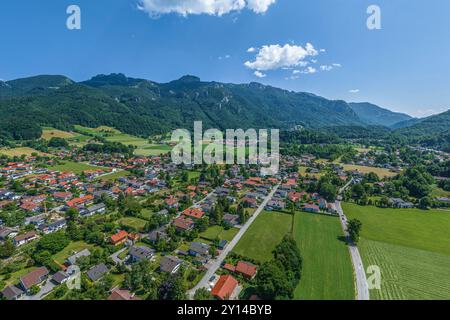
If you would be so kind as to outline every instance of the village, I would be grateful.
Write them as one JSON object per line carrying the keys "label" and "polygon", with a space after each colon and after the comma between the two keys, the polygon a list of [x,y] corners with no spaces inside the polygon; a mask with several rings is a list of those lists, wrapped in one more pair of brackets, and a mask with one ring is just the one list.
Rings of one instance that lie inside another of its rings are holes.
{"label": "village", "polygon": [[[189,286],[193,287],[200,279],[199,275],[208,268],[210,261],[224,250],[239,230],[260,206],[275,186],[280,186],[261,209],[268,211],[289,211],[291,207],[314,213],[335,214],[334,205],[316,192],[306,192],[307,186],[318,181],[310,176],[301,178],[299,173],[291,170],[297,163],[291,159],[283,159],[280,173],[274,177],[261,177],[257,165],[219,167],[185,166],[174,166],[167,155],[148,157],[135,157],[127,159],[110,155],[72,154],[58,150],[54,159],[43,160],[33,156],[19,161],[5,163],[1,171],[3,186],[0,190],[0,209],[2,213],[0,223],[0,240],[3,244],[12,243],[14,252],[3,264],[5,288],[1,290],[5,299],[43,299],[71,279],[69,268],[83,259],[83,275],[94,283],[108,274],[113,274],[115,287],[109,288],[110,299],[137,299],[136,293],[121,288],[125,273],[130,272],[132,265],[143,260],[150,261],[157,273],[176,274],[180,268],[187,274]],[[218,299],[238,298],[240,289],[255,276],[258,267],[249,261],[232,259],[233,263],[223,263],[222,274],[211,279],[209,290]],[[44,239],[63,232],[70,234],[78,232],[84,235],[72,237],[61,252],[51,252],[50,257],[38,262],[36,249]],[[77,173],[50,169],[54,162],[63,163],[68,159],[73,163],[89,164],[93,168]],[[31,271],[27,273],[8,271],[12,263]],[[88,260],[94,251],[103,258]],[[342,174],[341,178],[344,183],[348,178]]]}

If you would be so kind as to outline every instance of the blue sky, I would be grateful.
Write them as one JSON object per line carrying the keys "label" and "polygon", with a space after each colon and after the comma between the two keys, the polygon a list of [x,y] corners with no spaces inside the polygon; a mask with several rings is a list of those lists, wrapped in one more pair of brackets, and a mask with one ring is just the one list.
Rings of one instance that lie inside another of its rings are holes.
{"label": "blue sky", "polygon": [[[8,80],[38,74],[63,74],[75,80],[85,80],[96,74],[117,72],[161,82],[169,81],[187,74],[198,75],[201,79],[238,83],[255,81],[291,90],[311,92],[328,98],[352,101],[369,101],[384,107],[418,116],[445,111],[450,107],[450,0],[275,0],[221,0],[222,4],[230,3],[230,7],[205,6],[206,0],[39,0],[2,0],[0,6],[0,79]],[[66,25],[66,8],[74,3],[81,8],[82,30],[67,30]],[[381,8],[382,30],[368,30],[366,8],[375,3]],[[281,53],[282,57],[278,64],[270,61],[258,61],[257,56],[265,45],[267,54]],[[179,13],[168,13],[170,4],[178,4]],[[138,8],[139,1],[146,1],[146,6],[148,12]],[[309,42],[312,54],[304,54]],[[188,10],[197,14],[184,14]],[[282,63],[285,58],[292,63]]]}

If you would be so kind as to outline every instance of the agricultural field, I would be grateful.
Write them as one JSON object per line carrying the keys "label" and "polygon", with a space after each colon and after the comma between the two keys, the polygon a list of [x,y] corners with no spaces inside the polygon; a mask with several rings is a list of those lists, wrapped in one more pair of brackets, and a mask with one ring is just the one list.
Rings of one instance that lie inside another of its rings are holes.
{"label": "agricultural field", "polygon": [[344,164],[342,165],[345,171],[356,170],[363,173],[368,173],[372,172],[377,174],[380,178],[391,177],[395,176],[398,174],[394,172],[393,172],[388,169],[375,167],[362,166],[358,165],[350,165]]}
{"label": "agricultural field", "polygon": [[306,175],[317,178],[318,179],[324,174],[322,173],[311,173],[307,172],[307,169],[309,168],[305,167],[301,166],[300,168],[299,166],[299,174],[301,174],[303,176],[308,176]]}
{"label": "agricultural field", "polygon": [[295,217],[294,236],[303,258],[303,266],[302,277],[294,293],[294,298],[301,300],[353,300],[355,297],[355,291],[352,265],[350,255],[346,243],[342,240],[343,234],[338,217],[302,212],[298,212]]}
{"label": "agricultural field", "polygon": [[380,267],[382,279],[381,290],[370,290],[371,299],[450,299],[450,274],[448,270],[450,263],[450,213],[439,210],[400,209],[382,209],[368,206],[364,207],[345,203],[343,209],[349,219],[356,218],[363,222],[362,231],[359,247],[365,266],[376,265]]}
{"label": "agricultural field", "polygon": [[27,156],[28,157],[33,155],[34,154],[41,156],[52,156],[28,147],[18,147],[16,148],[1,148],[0,150],[0,154],[3,154],[10,157],[19,157],[23,155]]}
{"label": "agricultural field", "polygon": [[117,142],[121,143],[125,145],[132,145],[136,147],[135,153],[136,155],[147,156],[159,155],[163,153],[168,153],[171,149],[170,145],[162,144],[153,144],[148,141],[150,140],[138,137],[123,133],[116,129],[109,127],[105,126],[101,126],[97,128],[90,128],[79,126],[74,127],[80,132],[91,135],[105,138],[108,142]]}
{"label": "agricultural field", "polygon": [[76,135],[70,132],[69,132],[47,127],[48,128],[43,128],[43,133],[41,137],[42,139],[49,140],[54,137],[56,138],[71,139],[77,136]]}
{"label": "agricultural field", "polygon": [[68,161],[65,161],[60,164],[49,167],[50,170],[53,170],[61,172],[71,172],[77,174],[79,174],[87,170],[94,170],[103,169],[100,167],[94,166],[84,163],[80,163]]}
{"label": "agricultural field", "polygon": [[254,259],[260,262],[264,262],[270,260],[272,257],[272,252],[286,234],[290,232],[292,216],[286,213],[263,211],[253,223],[235,247],[233,251],[238,254]]}

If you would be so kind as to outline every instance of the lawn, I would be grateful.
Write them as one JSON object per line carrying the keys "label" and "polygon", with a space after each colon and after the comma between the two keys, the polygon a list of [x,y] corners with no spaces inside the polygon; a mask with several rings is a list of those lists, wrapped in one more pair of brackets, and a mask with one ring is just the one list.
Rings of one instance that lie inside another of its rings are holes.
{"label": "lawn", "polygon": [[263,211],[249,228],[233,250],[236,253],[256,260],[262,262],[272,259],[272,252],[277,245],[281,242],[283,237],[290,231],[291,226],[292,216],[288,214],[276,212]]}
{"label": "lawn", "polygon": [[125,217],[118,220],[118,222],[119,224],[133,228],[137,230],[142,231],[144,228],[147,222],[148,221],[139,218],[131,217]]}
{"label": "lawn", "polygon": [[366,268],[370,265],[376,265],[380,267],[381,275],[381,290],[372,289],[370,293],[372,299],[450,299],[450,214],[446,212],[437,210],[424,211],[416,209],[382,209],[374,207],[363,207],[351,204],[344,204],[343,208],[348,218],[358,218],[363,224],[359,247]]}
{"label": "lawn", "polygon": [[68,161],[63,161],[65,162],[61,162],[61,164],[49,167],[50,171],[51,170],[62,172],[71,172],[76,174],[80,174],[84,171],[90,170],[94,170],[103,169],[100,167],[94,166],[84,163],[80,163]]}
{"label": "lawn", "polygon": [[144,219],[149,219],[153,216],[154,212],[149,209],[145,209],[145,207],[141,212],[141,217]]}
{"label": "lawn", "polygon": [[9,148],[11,149],[5,148],[1,148],[0,150],[0,154],[3,154],[10,157],[19,157],[23,155],[28,156],[28,157],[33,155],[34,153],[41,156],[51,156],[48,154],[46,154],[31,148],[27,147],[18,147],[16,148]]}
{"label": "lawn", "polygon": [[303,268],[301,280],[294,293],[295,299],[304,300],[351,300],[355,298],[355,293],[353,271],[349,252],[346,244],[340,239],[343,235],[339,220],[337,217],[301,212],[297,212],[295,219],[294,236],[303,258]]}
{"label": "lawn", "polygon": [[220,226],[213,226],[208,228],[205,232],[200,233],[199,237],[209,240],[213,241],[214,239],[218,238],[221,240],[227,240],[228,242],[232,240],[237,233],[238,233],[239,229],[235,228],[231,228],[227,230]]}
{"label": "lawn", "polygon": [[388,169],[375,167],[362,166],[358,165],[350,165],[344,164],[343,167],[345,171],[356,170],[357,170],[362,173],[366,174],[372,172],[376,173],[380,178],[388,177],[392,177],[397,175],[397,173],[393,172]]}
{"label": "lawn", "polygon": [[89,249],[93,248],[93,245],[87,244],[86,242],[82,241],[75,241],[77,242],[72,242],[65,248],[61,251],[53,255],[53,260],[62,265],[68,257],[84,249]]}

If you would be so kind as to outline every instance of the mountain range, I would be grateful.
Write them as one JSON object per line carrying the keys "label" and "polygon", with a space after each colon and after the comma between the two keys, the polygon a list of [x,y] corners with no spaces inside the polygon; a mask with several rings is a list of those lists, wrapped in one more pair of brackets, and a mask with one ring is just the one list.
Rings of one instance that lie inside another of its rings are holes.
{"label": "mountain range", "polygon": [[[318,128],[338,126],[382,126],[395,128],[401,132],[427,132],[426,126],[440,124],[441,115],[422,120],[417,120],[405,114],[397,113],[369,103],[350,103],[340,100],[331,100],[309,93],[289,91],[257,83],[237,84],[201,81],[198,77],[188,75],[165,84],[143,79],[129,78],[122,74],[109,75],[98,75],[86,81],[76,82],[64,76],[43,75],[4,82],[0,81],[0,134],[5,137],[17,139],[31,139],[39,135],[40,127],[51,126],[62,129],[69,129],[76,124],[92,127],[107,125],[127,133],[142,136],[165,132],[177,128],[192,128],[193,121],[202,120],[205,128],[278,128],[287,129],[299,126],[310,128]],[[443,131],[450,126],[446,119],[440,127]]]}

